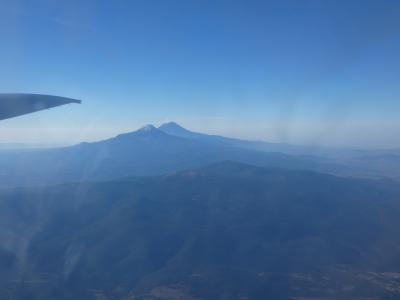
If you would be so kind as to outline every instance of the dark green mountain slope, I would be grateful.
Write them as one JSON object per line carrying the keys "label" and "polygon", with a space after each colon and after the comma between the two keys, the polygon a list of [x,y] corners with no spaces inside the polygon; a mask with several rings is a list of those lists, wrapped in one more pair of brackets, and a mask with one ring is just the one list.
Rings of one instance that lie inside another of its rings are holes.
{"label": "dark green mountain slope", "polygon": [[359,181],[310,172],[258,168],[240,164],[226,162],[195,171],[187,171],[156,177],[127,179],[100,184],[63,185],[40,189],[2,190],[0,197],[0,257],[1,299],[399,299],[400,292],[400,189],[390,182]]}

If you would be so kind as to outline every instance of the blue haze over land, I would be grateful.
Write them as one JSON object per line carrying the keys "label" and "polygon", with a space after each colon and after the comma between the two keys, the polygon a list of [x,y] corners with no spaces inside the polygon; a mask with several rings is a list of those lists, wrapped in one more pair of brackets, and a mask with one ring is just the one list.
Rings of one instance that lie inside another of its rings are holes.
{"label": "blue haze over land", "polygon": [[[387,300],[400,299],[400,121],[399,117],[400,41],[400,1],[302,0],[285,1],[217,0],[120,0],[116,1],[86,0],[0,0],[0,299],[30,300],[167,299],[268,299],[281,300],[318,299]],[[8,93],[33,93],[57,95],[74,99],[14,94]],[[39,110],[43,111],[11,119],[7,118]]]}
{"label": "blue haze over land", "polygon": [[98,140],[135,129],[146,123],[160,124],[172,119],[194,130],[244,138],[293,143],[382,148],[400,147],[399,133],[400,25],[400,3],[396,1],[102,1],[4,1],[0,3],[0,36],[2,43],[0,51],[0,91],[54,94],[84,100],[84,105],[66,107],[2,122],[1,143],[71,143]]}

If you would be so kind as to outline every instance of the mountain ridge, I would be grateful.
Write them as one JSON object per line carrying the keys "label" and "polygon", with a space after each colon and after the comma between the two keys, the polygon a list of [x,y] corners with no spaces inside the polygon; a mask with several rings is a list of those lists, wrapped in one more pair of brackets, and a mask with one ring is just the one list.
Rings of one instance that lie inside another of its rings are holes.
{"label": "mountain ridge", "polygon": [[106,140],[90,143],[83,143],[73,146],[48,150],[35,150],[8,152],[0,157],[0,166],[7,175],[3,179],[0,186],[37,185],[110,179],[127,176],[156,175],[178,170],[197,167],[224,160],[233,160],[264,165],[278,165],[297,168],[306,168],[314,163],[309,160],[278,153],[268,153],[235,147],[219,143],[212,143],[170,135],[151,125],[138,130],[122,134]]}
{"label": "mountain ridge", "polygon": [[206,135],[189,131],[175,123],[166,123],[162,128],[171,128],[188,133],[193,137],[183,137],[167,133],[151,125],[134,131],[121,134],[106,140],[89,143],[83,143],[73,146],[50,149],[3,150],[0,159],[0,187],[47,185],[62,183],[107,180],[132,176],[143,176],[158,175],[181,170],[196,168],[218,162],[229,160],[260,166],[278,167],[287,169],[310,170],[343,176],[348,176],[364,178],[388,178],[400,180],[400,161],[397,156],[380,156],[370,158],[364,153],[360,154],[357,159],[345,160],[339,160],[326,157],[318,157],[310,155],[291,155],[284,153],[259,150],[248,146],[252,142],[244,141],[244,147],[239,140],[222,137]]}

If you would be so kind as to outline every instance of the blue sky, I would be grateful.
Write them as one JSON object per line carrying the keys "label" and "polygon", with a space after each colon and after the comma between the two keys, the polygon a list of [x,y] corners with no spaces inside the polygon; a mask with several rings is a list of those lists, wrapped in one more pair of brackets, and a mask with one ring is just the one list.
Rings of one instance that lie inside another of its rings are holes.
{"label": "blue sky", "polygon": [[0,92],[26,92],[51,94],[82,99],[85,104],[64,107],[2,122],[0,142],[73,143],[85,140],[96,140],[134,129],[148,123],[159,124],[172,119],[194,130],[253,139],[308,144],[322,144],[357,147],[400,147],[400,1],[321,1],[237,1],[175,0],[111,1],[28,1],[0,0]]}

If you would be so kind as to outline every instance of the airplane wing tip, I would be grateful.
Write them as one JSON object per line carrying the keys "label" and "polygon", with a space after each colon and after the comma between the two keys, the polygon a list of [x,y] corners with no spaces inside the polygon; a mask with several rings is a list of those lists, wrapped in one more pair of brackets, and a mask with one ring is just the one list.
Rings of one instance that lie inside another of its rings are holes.
{"label": "airplane wing tip", "polygon": [[82,102],[81,100],[59,96],[48,95],[40,94],[22,94],[14,93],[12,94],[0,93],[0,120],[2,120],[19,116],[63,105],[72,103],[81,104]]}

